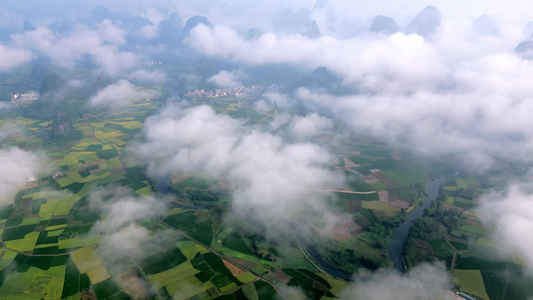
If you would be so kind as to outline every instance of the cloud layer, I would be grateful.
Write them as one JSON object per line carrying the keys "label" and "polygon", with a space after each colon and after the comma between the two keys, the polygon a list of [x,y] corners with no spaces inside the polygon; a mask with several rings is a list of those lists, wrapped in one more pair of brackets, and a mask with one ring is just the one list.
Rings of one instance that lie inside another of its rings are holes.
{"label": "cloud layer", "polygon": [[26,63],[34,57],[30,51],[23,49],[14,49],[1,45],[0,46],[0,71],[7,71],[16,66]]}
{"label": "cloud layer", "polygon": [[219,73],[212,76],[208,79],[208,82],[212,83],[219,87],[224,88],[231,88],[241,86],[242,84],[239,80],[238,76],[232,73],[225,70],[223,70],[219,72]]}
{"label": "cloud layer", "polygon": [[125,32],[110,21],[105,19],[96,29],[90,29],[83,26],[75,27],[69,34],[65,35],[56,32],[44,27],[39,27],[35,30],[23,33],[16,34],[11,37],[13,45],[18,48],[32,51],[50,59],[56,65],[62,67],[71,69],[75,67],[77,63],[81,62],[88,58],[98,67],[100,72],[110,76],[116,76],[123,72],[131,69],[136,66],[139,56],[127,51],[121,50],[119,46],[125,44]]}
{"label": "cloud layer", "polygon": [[158,95],[158,91],[138,89],[137,87],[126,80],[120,80],[115,83],[108,86],[101,90],[95,95],[89,99],[89,105],[95,107],[104,107],[112,109],[116,109],[127,106],[132,103],[140,100],[153,97]]}
{"label": "cloud layer", "polygon": [[494,192],[484,195],[481,200],[478,212],[485,222],[488,227],[494,229],[493,236],[493,240],[500,250],[511,259],[516,258],[524,262],[531,268],[533,268],[533,241],[524,237],[529,235],[533,228],[533,194],[526,192],[520,185],[513,185],[503,192]]}
{"label": "cloud layer", "polygon": [[90,196],[91,209],[99,211],[104,218],[95,223],[88,235],[102,235],[102,242],[98,247],[99,251],[104,259],[111,262],[116,262],[125,259],[140,259],[151,254],[147,250],[150,246],[142,247],[147,241],[154,238],[153,233],[149,230],[136,224],[136,222],[144,218],[156,217],[165,213],[167,209],[166,201],[163,199],[157,199],[153,197],[133,195],[133,192],[127,189],[119,189],[111,193],[107,191],[100,190],[93,192]]}
{"label": "cloud layer", "polygon": [[386,299],[405,300],[428,299],[438,299],[442,298],[446,290],[450,288],[449,276],[444,265],[440,263],[434,264],[423,263],[415,267],[409,271],[408,275],[404,276],[394,270],[390,274],[388,270],[381,270],[371,273],[367,271],[356,274],[352,285],[344,291],[343,298],[348,299]]}
{"label": "cloud layer", "polygon": [[189,173],[199,173],[216,178],[224,177],[231,183],[234,192],[233,211],[248,220],[252,215],[255,222],[260,222],[265,225],[273,225],[280,221],[287,222],[304,210],[316,211],[321,204],[309,191],[337,185],[342,179],[326,168],[337,161],[330,154],[318,146],[310,143],[285,143],[280,137],[242,126],[242,122],[223,115],[216,114],[210,107],[201,106],[179,110],[167,106],[160,114],[147,120],[145,129],[146,141],[131,148],[146,164],[151,175],[164,175],[179,170]]}
{"label": "cloud layer", "polygon": [[507,156],[509,146],[516,151],[513,160],[526,161],[533,151],[533,137],[530,130],[532,117],[531,102],[533,91],[527,81],[533,70],[533,62],[515,53],[514,49],[519,42],[529,38],[523,27],[513,23],[502,24],[497,31],[486,32],[480,29],[483,24],[445,18],[440,26],[425,38],[416,34],[406,34],[402,32],[390,35],[367,33],[345,39],[329,36],[311,39],[299,34],[289,34],[265,33],[256,40],[246,41],[233,29],[223,26],[208,27],[200,25],[195,28],[187,42],[205,55],[253,66],[269,64],[287,64],[311,70],[323,66],[340,77],[345,88],[354,89],[358,92],[342,97],[331,95],[319,90],[300,89],[292,96],[312,110],[332,112],[334,117],[350,124],[355,131],[364,131],[416,149],[425,154],[434,155],[451,154],[461,156],[471,167],[485,171],[494,161]]}
{"label": "cloud layer", "polygon": [[0,166],[2,166],[2,171],[0,175],[0,205],[4,205],[12,203],[12,198],[8,196],[23,185],[32,177],[38,176],[38,172],[43,168],[44,156],[23,150],[16,147],[12,147],[10,148],[0,150]]}
{"label": "cloud layer", "polygon": [[[303,87],[285,95],[271,94],[265,98],[280,105],[284,98],[291,98],[314,113],[295,117],[280,114],[269,126],[276,134],[245,127],[242,122],[217,114],[210,107],[179,109],[169,107],[146,122],[146,141],[137,145],[136,155],[145,162],[152,176],[166,175],[176,170],[226,178],[234,190],[233,210],[240,218],[250,217],[271,229],[297,215],[322,212],[325,207],[308,191],[338,185],[341,181],[328,168],[336,160],[318,145],[303,142],[333,128],[333,121],[345,122],[353,130],[384,138],[429,156],[452,155],[461,157],[465,170],[484,172],[501,159],[529,163],[533,153],[533,86],[529,77],[533,74],[533,61],[513,50],[522,41],[531,39],[532,29],[527,27],[533,5],[528,1],[513,0],[510,2],[473,0],[466,3],[435,1],[443,17],[433,31],[424,32],[423,36],[400,31],[394,34],[368,32],[372,20],[377,14],[394,18],[398,26],[404,30],[426,3],[424,0],[411,1],[408,5],[390,0],[367,4],[349,1],[261,1],[252,5],[246,1],[221,2],[204,0],[194,2],[156,1],[161,7],[150,7],[145,1],[97,1],[77,8],[80,17],[88,14],[84,9],[97,3],[150,18],[154,25],[148,25],[132,36],[146,42],[157,39],[159,23],[175,10],[183,20],[194,15],[207,15],[215,26],[198,25],[184,41],[198,53],[240,67],[285,64],[308,73],[322,66],[340,78],[338,86],[357,92],[342,96]],[[89,25],[79,24],[62,33],[38,25],[36,31],[14,33],[0,48],[0,71],[7,71],[38,57],[49,59],[55,66],[71,69],[83,62],[96,65],[99,73],[117,79],[126,78],[134,82],[167,83],[166,73],[142,70],[125,75],[136,68],[138,61],[147,58],[145,52],[173,58],[184,54],[186,47],[170,48],[159,44],[136,47],[127,44],[131,34],[117,21],[108,19]],[[523,258],[529,266],[533,266],[533,245],[523,238],[533,229],[532,196],[513,186],[507,193],[484,195],[479,211],[487,223],[495,226],[495,239],[506,254]],[[437,298],[447,285],[442,266],[423,265],[413,270],[407,278],[396,274],[360,274],[349,294],[358,299],[379,298],[385,299]],[[95,226],[94,231],[104,235],[103,252],[116,253],[119,248],[134,254],[137,246],[148,239],[148,231],[135,226],[133,221],[165,210],[152,198],[121,197],[103,205],[109,216]],[[0,177],[0,190],[7,192],[2,198],[39,170],[40,156],[14,148],[0,150],[0,164],[4,171]],[[90,99],[90,106],[118,109],[138,100],[156,95],[151,91],[138,90],[134,84],[122,79],[100,90]],[[180,74],[179,79],[188,78],[193,85],[203,80],[220,87],[233,87],[244,81],[238,72],[223,70],[205,79],[191,74]],[[0,10],[5,17],[0,23],[15,28],[24,18],[29,4],[38,2],[20,1]],[[316,20],[322,36],[312,39],[304,35],[309,21]],[[257,39],[245,40],[246,29],[254,26],[263,32]],[[268,101],[258,102],[257,107],[261,111],[269,109]],[[293,138],[297,142],[287,143],[280,136]],[[53,20],[41,20],[43,25]]]}

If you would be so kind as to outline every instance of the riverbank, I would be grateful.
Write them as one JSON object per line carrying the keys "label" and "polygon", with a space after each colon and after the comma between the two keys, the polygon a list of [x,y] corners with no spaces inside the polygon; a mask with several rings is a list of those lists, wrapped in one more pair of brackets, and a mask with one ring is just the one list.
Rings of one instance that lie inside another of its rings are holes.
{"label": "riverbank", "polygon": [[427,196],[421,205],[411,213],[403,223],[399,225],[396,230],[389,248],[389,257],[393,262],[393,267],[400,271],[404,271],[404,264],[402,260],[403,247],[408,235],[410,229],[413,225],[413,221],[423,216],[424,210],[431,206],[432,202],[438,197],[441,184],[445,182],[445,177],[441,175],[441,177],[428,181],[425,186],[425,192]]}

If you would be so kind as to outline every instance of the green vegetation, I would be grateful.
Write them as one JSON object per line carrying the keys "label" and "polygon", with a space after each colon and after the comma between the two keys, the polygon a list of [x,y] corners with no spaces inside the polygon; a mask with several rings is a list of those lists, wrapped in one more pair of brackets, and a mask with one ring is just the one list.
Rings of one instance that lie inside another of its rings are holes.
{"label": "green vegetation", "polygon": [[223,246],[249,255],[254,255],[254,253],[250,248],[239,235],[235,234],[229,234],[231,235],[226,235],[222,243]]}
{"label": "green vegetation", "polygon": [[304,292],[307,298],[313,298],[318,299],[325,295],[332,287],[328,281],[317,275],[307,270],[303,269],[296,270],[294,269],[287,269],[285,268],[281,270],[286,274],[293,278],[288,282],[289,287],[290,286],[301,288]]}
{"label": "green vegetation", "polygon": [[350,182],[349,181],[348,185],[352,190],[360,192],[369,192],[374,190],[373,188],[363,181],[361,180],[358,180]]}
{"label": "green vegetation", "polygon": [[408,187],[415,184],[423,182],[425,178],[425,174],[423,172],[416,170],[386,170],[388,171],[380,172],[380,176],[384,177],[387,181],[391,183],[397,187]]}
{"label": "green vegetation", "polygon": [[[117,274],[130,267],[137,278],[153,288],[153,299],[169,299],[175,296],[196,299],[271,299],[279,297],[274,287],[285,283],[302,291],[282,295],[292,300],[299,297],[329,299],[340,297],[348,283],[317,272],[316,268],[302,252],[307,245],[329,263],[348,272],[389,267],[388,247],[395,229],[407,216],[407,203],[414,206],[423,195],[423,182],[433,169],[416,164],[406,155],[393,154],[390,146],[367,137],[354,141],[348,139],[335,155],[349,158],[354,164],[342,164],[347,186],[357,193],[334,192],[325,197],[329,213],[346,218],[338,227],[354,221],[353,228],[333,228],[344,233],[342,237],[330,235],[320,228],[325,222],[320,214],[305,216],[312,225],[309,240],[290,227],[286,227],[281,245],[269,239],[270,232],[251,216],[248,224],[235,224],[225,216],[230,208],[232,191],[224,178],[213,179],[203,174],[172,174],[168,181],[169,192],[175,199],[166,213],[136,221],[148,235],[138,250],[148,255],[121,258],[116,261],[107,257],[101,243],[109,237],[96,232],[112,216],[99,208],[111,202],[116,191],[126,188],[138,195],[159,195],[143,166],[135,163],[127,146],[130,141],[144,139],[141,129],[145,119],[161,106],[159,99],[143,99],[118,112],[95,111],[83,105],[91,94],[84,88],[59,99],[46,97],[25,107],[21,118],[7,117],[0,120],[1,125],[13,120],[5,129],[20,129],[21,135],[6,138],[6,146],[19,146],[25,149],[41,149],[50,155],[51,172],[15,192],[13,203],[0,207],[0,219],[4,249],[0,262],[0,297],[9,299],[17,295],[21,298],[80,299],[82,295],[102,299],[134,299]],[[474,217],[466,217],[459,212],[472,209],[476,197],[484,186],[474,178],[456,178],[445,184],[445,195],[415,225],[406,246],[408,263],[413,266],[420,262],[435,259],[444,260],[450,265],[455,250],[459,251],[455,276],[464,291],[484,297],[483,290],[493,299],[520,299],[527,282],[508,278],[518,277],[522,269],[483,255],[475,249],[487,249],[490,245],[487,234]],[[265,123],[273,117],[251,108],[258,99],[251,96],[241,96],[241,106],[234,97],[188,99],[195,105],[207,103],[220,113],[246,119],[246,124]],[[43,81],[43,91],[55,91],[65,84],[61,77],[50,75]],[[102,191],[102,202],[95,205],[92,199],[95,191]],[[66,128],[66,133],[55,133],[60,124]],[[90,87],[106,86],[105,80]],[[506,293],[500,293],[502,286],[508,286]],[[163,235],[168,243],[157,241]],[[312,193],[328,193],[324,191],[308,191]],[[446,209],[445,203],[455,209]]]}
{"label": "green vegetation", "polygon": [[278,296],[276,290],[269,284],[265,282],[261,281],[257,281],[253,283],[256,290],[258,298],[261,299],[276,299]]}
{"label": "green vegetation", "polygon": [[487,295],[488,295],[489,299],[494,300],[500,300],[504,299],[507,278],[501,275],[504,275],[500,272],[491,271],[487,270],[481,270],[481,274],[483,278],[483,282],[485,286]]}
{"label": "green vegetation", "polygon": [[164,271],[172,267],[179,265],[188,260],[178,247],[174,247],[169,250],[153,254],[143,259],[142,261],[138,262],[139,266],[143,269],[146,274],[156,274]]}
{"label": "green vegetation", "polygon": [[174,184],[171,186],[177,190],[188,188],[204,190],[208,189],[215,184],[216,184],[216,181],[210,180],[205,179],[197,177],[190,177],[186,179]]}
{"label": "green vegetation", "polygon": [[128,297],[120,291],[120,289],[112,279],[108,279],[106,280],[93,285],[95,293],[99,300],[100,299],[126,299],[130,298]]}
{"label": "green vegetation", "polygon": [[65,273],[63,290],[61,296],[62,299],[66,298],[77,293],[80,289],[80,274],[74,262],[70,259],[68,259],[66,265],[66,269]]}
{"label": "green vegetation", "polygon": [[461,290],[469,294],[474,295],[479,298],[488,300],[489,298],[485,290],[485,286],[481,274],[479,270],[456,270],[454,273],[454,279],[458,282],[460,290]]}

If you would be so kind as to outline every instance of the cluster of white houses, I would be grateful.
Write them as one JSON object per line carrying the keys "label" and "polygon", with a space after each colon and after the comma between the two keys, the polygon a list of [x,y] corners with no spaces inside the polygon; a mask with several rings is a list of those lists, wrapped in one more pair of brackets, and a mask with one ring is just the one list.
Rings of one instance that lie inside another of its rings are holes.
{"label": "cluster of white houses", "polygon": [[244,86],[232,88],[224,88],[212,90],[207,91],[203,89],[196,89],[192,91],[187,92],[186,96],[191,97],[229,97],[233,96],[236,97],[240,94],[253,95],[259,95],[269,91],[274,91],[278,89],[278,86],[275,84],[267,86],[259,85]]}

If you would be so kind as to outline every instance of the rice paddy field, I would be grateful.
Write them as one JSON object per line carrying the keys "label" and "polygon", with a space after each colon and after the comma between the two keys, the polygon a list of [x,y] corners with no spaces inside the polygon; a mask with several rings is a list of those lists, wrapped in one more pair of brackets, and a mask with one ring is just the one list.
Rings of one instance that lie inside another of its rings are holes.
{"label": "rice paddy field", "polygon": [[[0,259],[0,299],[252,299],[275,299],[282,296],[292,299],[330,299],[340,297],[348,282],[323,274],[317,267],[317,261],[296,241],[287,246],[273,245],[248,232],[239,224],[227,223],[222,213],[230,204],[230,188],[223,178],[216,180],[206,179],[204,174],[173,174],[168,180],[168,187],[175,197],[164,214],[140,219],[135,223],[136,230],[146,232],[148,246],[160,236],[165,236],[167,243],[156,248],[141,249],[145,255],[114,258],[105,249],[111,242],[99,225],[112,221],[109,215],[96,207],[90,196],[99,191],[111,191],[102,195],[104,205],[113,200],[112,193],[124,189],[132,190],[133,197],[160,197],[154,178],[149,178],[142,166],[135,163],[128,154],[130,142],[141,139],[145,118],[160,108],[161,103],[157,100],[143,99],[118,112],[97,114],[78,121],[73,125],[80,134],[80,138],[64,143],[48,142],[53,122],[10,116],[0,122],[0,130],[10,133],[4,144],[29,149],[44,149],[49,158],[48,172],[13,192],[13,202],[0,207],[0,233],[2,241]],[[345,230],[346,234],[339,244],[355,246],[357,258],[377,260],[384,250],[375,251],[375,233],[367,234],[366,228],[374,228],[408,209],[416,206],[421,194],[417,187],[423,184],[427,176],[381,144],[370,143],[348,146],[338,151],[341,163],[336,169],[347,178],[345,186],[326,191],[331,197],[325,197],[331,211],[335,216],[345,216],[355,226],[334,229]],[[452,240],[453,249],[441,236],[432,236],[425,246],[429,247],[425,257],[437,253],[449,255],[455,249],[464,251],[458,258],[456,279],[461,289],[479,297],[493,295],[486,282],[507,282],[500,270],[469,267],[480,262],[469,255],[470,246],[461,238]],[[240,104],[233,98],[191,99],[193,104],[209,104],[220,113],[248,120],[249,124],[267,122],[273,115],[252,109],[253,99],[242,99]],[[472,222],[458,224],[455,234],[478,240],[481,247],[490,248],[485,229]],[[443,189],[454,192],[480,186],[474,179],[463,178],[448,184]],[[446,204],[467,210],[473,204],[465,194],[449,194]],[[356,213],[364,225],[354,223],[351,216]]]}
{"label": "rice paddy field", "polygon": [[[207,180],[200,176],[186,176],[170,187],[187,192],[191,203],[208,194],[215,199],[207,199],[205,206],[189,209],[185,206],[170,206],[164,216],[139,220],[136,225],[154,236],[171,234],[173,243],[149,252],[148,256],[117,260],[110,259],[102,245],[110,242],[93,226],[109,217],[105,213],[95,208],[90,199],[92,193],[99,190],[131,189],[138,196],[157,196],[157,189],[141,167],[128,157],[128,144],[139,137],[146,116],[157,110],[161,103],[155,100],[144,99],[119,112],[99,114],[76,122],[73,127],[81,133],[79,139],[57,144],[48,142],[53,123],[21,117],[10,116],[0,122],[0,131],[7,132],[6,145],[30,149],[44,149],[49,158],[48,173],[28,182],[13,193],[13,202],[0,207],[0,233],[2,241],[0,253],[0,299],[78,299],[82,298],[105,299],[275,299],[285,284],[296,287],[310,288],[314,295],[328,297],[341,294],[336,285],[336,294],[330,291],[333,287],[296,247],[287,249],[281,254],[274,248],[268,248],[269,256],[260,257],[254,241],[234,233],[231,227],[224,230],[220,216],[212,211],[218,207],[216,201],[228,201],[226,194],[213,193],[224,188],[223,182]],[[257,122],[266,119],[265,115],[248,108],[238,106],[229,99],[211,103],[219,112]]]}
{"label": "rice paddy field", "polygon": [[24,148],[42,148],[44,144],[50,158],[48,175],[29,182],[14,194],[13,203],[0,207],[1,236],[3,249],[0,264],[0,299],[54,299],[79,298],[82,293],[95,295],[100,299],[128,297],[116,283],[104,261],[98,253],[102,237],[91,232],[91,227],[102,218],[98,212],[90,209],[88,198],[90,193],[101,187],[129,187],[138,194],[152,195],[154,190],[149,179],[139,167],[134,164],[125,162],[124,156],[125,146],[140,130],[148,113],[157,109],[160,104],[156,101],[147,100],[133,105],[123,112],[94,117],[79,121],[73,126],[83,134],[79,140],[59,145],[45,142],[51,132],[52,122],[31,119],[20,117],[2,120],[0,130],[7,133],[6,145],[14,145]]}

